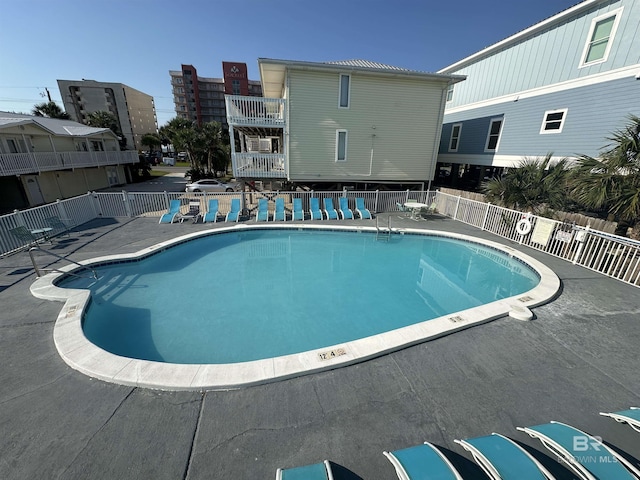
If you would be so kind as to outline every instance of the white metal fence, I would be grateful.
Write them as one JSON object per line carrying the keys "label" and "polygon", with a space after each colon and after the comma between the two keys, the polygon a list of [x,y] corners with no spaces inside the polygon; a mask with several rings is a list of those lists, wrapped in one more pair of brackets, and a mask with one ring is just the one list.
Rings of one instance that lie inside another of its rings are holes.
{"label": "white metal fence", "polygon": [[50,227],[52,236],[63,233],[63,228],[52,226],[56,218],[69,227],[77,226],[95,218],[128,217],[144,216],[157,218],[166,212],[170,200],[180,199],[183,211],[188,211],[190,200],[199,199],[202,212],[206,210],[209,199],[218,198],[219,211],[223,214],[230,210],[231,199],[240,198],[244,218],[254,218],[259,199],[268,198],[269,212],[273,213],[276,198],[283,198],[289,219],[294,198],[301,198],[304,211],[309,212],[309,198],[320,198],[321,209],[323,198],[331,198],[336,209],[339,205],[339,197],[347,197],[350,209],[355,209],[355,198],[363,198],[366,207],[373,213],[398,211],[398,204],[415,201],[429,205],[435,202],[438,213],[518,243],[566,260],[635,286],[640,286],[640,242],[574,225],[440,192],[414,191],[344,191],[323,192],[281,192],[275,191],[214,193],[133,193],[129,192],[107,193],[90,192],[84,195],[34,208],[0,216],[0,256],[28,246],[29,241],[19,237],[15,229],[22,226],[30,231]]}

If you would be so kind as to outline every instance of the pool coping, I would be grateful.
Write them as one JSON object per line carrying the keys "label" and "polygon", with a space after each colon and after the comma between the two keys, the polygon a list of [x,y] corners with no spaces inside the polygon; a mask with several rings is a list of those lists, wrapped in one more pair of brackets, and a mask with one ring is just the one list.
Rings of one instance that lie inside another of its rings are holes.
{"label": "pool coping", "polygon": [[[553,300],[560,290],[560,280],[552,270],[541,262],[509,246],[471,236],[439,231],[409,228],[392,228],[391,233],[429,235],[464,240],[499,250],[531,267],[540,277],[540,283],[531,290],[516,296],[360,339],[314,350],[267,359],[225,364],[175,364],[134,359],[116,355],[99,348],[87,339],[82,330],[82,317],[90,301],[89,290],[61,288],[54,284],[60,277],[81,268],[76,265],[67,265],[36,280],[31,286],[31,292],[36,298],[65,302],[55,322],[53,335],[56,347],[60,355],[69,366],[91,377],[117,384],[164,390],[226,390],[267,383],[350,365],[383,355],[509,315],[518,320],[527,320],[533,317],[530,309]],[[102,256],[79,262],[83,266],[141,259],[175,245],[208,235],[255,229],[272,229],[376,232],[376,227],[302,224],[270,224],[240,224],[201,231],[179,236],[132,253]]]}

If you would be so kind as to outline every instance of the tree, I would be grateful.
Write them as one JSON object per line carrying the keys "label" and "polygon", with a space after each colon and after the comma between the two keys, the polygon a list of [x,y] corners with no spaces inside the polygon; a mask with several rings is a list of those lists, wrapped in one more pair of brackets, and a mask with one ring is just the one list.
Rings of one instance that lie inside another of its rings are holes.
{"label": "tree", "polygon": [[35,105],[32,110],[32,114],[36,116],[60,119],[70,119],[70,116],[53,101],[50,101]]}
{"label": "tree", "polygon": [[118,119],[114,114],[108,111],[97,111],[88,114],[85,121],[86,125],[98,128],[109,128],[112,132],[118,136],[121,150],[125,150],[127,146],[127,140],[122,133]]}
{"label": "tree", "polygon": [[490,180],[483,185],[483,190],[488,200],[504,207],[530,211],[537,214],[542,213],[549,209],[564,209],[570,200],[567,198],[568,160],[562,159],[553,164],[551,152],[541,160],[533,158],[524,158],[516,168],[510,169],[503,177]]}
{"label": "tree", "polygon": [[611,142],[603,153],[597,158],[584,155],[580,156],[572,176],[572,192],[579,201],[590,208],[604,208],[617,219],[630,224],[636,223],[640,218],[640,116],[630,115],[628,124],[608,138]]}
{"label": "tree", "polygon": [[146,133],[141,138],[140,142],[143,146],[147,146],[150,152],[154,150],[154,147],[162,145],[162,141],[159,135],[155,133]]}

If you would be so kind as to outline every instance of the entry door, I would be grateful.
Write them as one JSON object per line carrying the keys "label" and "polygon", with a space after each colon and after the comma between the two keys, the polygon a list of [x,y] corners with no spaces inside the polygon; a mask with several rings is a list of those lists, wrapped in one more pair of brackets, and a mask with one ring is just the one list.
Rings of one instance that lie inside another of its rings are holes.
{"label": "entry door", "polygon": [[39,186],[38,180],[37,176],[30,175],[25,177],[25,182],[27,191],[27,195],[32,205],[39,205],[45,203],[41,190]]}

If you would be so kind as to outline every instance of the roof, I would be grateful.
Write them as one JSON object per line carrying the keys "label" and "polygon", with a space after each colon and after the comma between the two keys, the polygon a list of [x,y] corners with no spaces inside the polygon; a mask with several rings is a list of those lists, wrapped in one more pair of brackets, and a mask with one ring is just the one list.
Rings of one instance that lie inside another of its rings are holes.
{"label": "roof", "polygon": [[492,54],[501,49],[507,48],[520,42],[524,39],[550,27],[552,25],[566,21],[567,17],[577,14],[606,0],[584,0],[562,11],[508,37],[465,58],[438,71],[438,73],[450,73],[458,71],[468,65],[474,63],[483,58]]}
{"label": "roof", "polygon": [[116,136],[109,128],[99,128],[87,126],[72,120],[58,119],[6,112],[0,112],[0,128],[17,126],[19,125],[34,124],[46,130],[55,135],[62,136],[85,137],[100,134],[108,134]]}
{"label": "roof", "polygon": [[280,97],[284,86],[285,71],[289,69],[346,72],[358,72],[366,74],[379,74],[393,76],[401,76],[434,80],[452,84],[465,80],[466,76],[436,73],[421,72],[361,59],[325,62],[316,62],[260,58],[258,60],[264,97]]}

